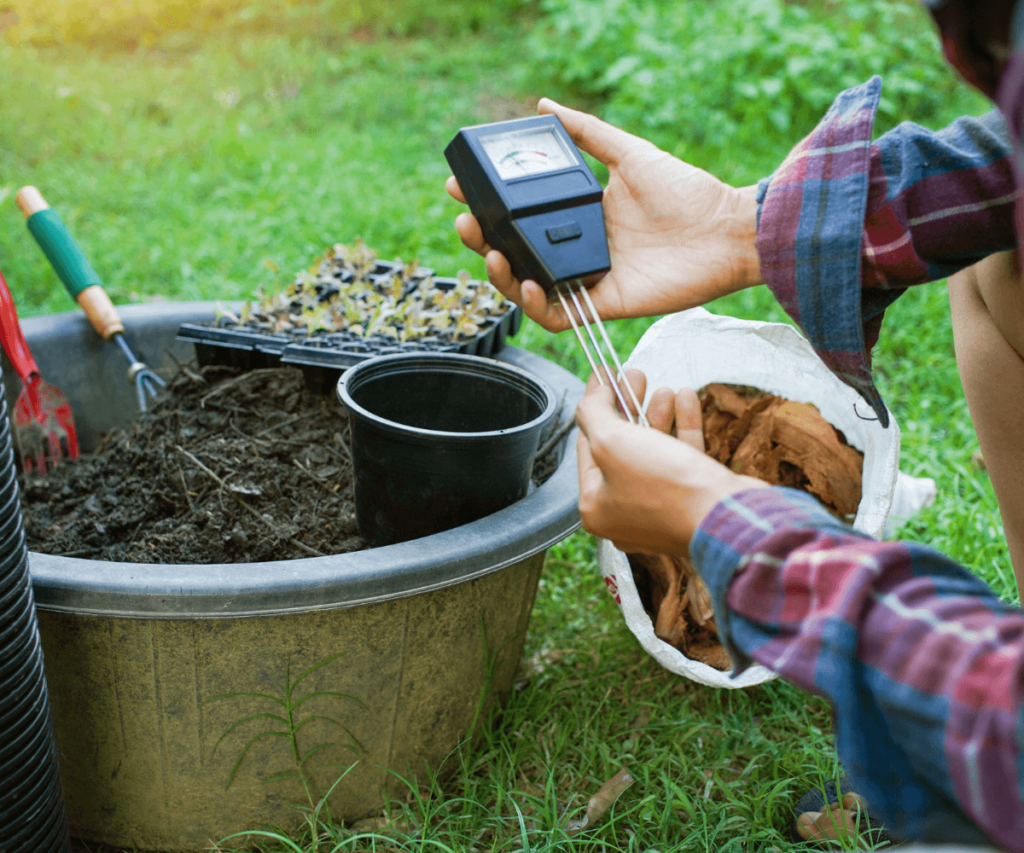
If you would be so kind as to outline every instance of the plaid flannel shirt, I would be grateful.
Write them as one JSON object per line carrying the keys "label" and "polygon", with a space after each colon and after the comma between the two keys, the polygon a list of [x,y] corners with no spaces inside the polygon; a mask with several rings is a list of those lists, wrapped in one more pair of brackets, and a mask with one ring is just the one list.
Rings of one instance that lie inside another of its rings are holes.
{"label": "plaid flannel shirt", "polygon": [[866,797],[873,813],[896,835],[921,841],[984,845],[994,841],[1007,850],[1024,851],[1024,611],[1003,603],[984,583],[938,552],[914,543],[879,542],[842,525],[807,494],[779,487],[746,491],[720,502],[705,519],[691,543],[691,556],[712,593],[719,632],[740,672],[753,661],[762,664],[802,688],[827,698],[835,711],[836,748],[854,790]]}
{"label": "plaid flannel shirt", "polygon": [[[712,592],[721,637],[741,670],[755,661],[829,700],[834,709],[837,749],[851,781],[891,831],[910,839],[963,845],[995,843],[1008,850],[1024,852],[1024,612],[1001,602],[987,586],[948,558],[919,544],[874,541],[841,524],[806,494],[774,487],[744,492],[719,503],[706,518],[691,543],[691,556]],[[885,308],[911,285],[944,277],[996,251],[1017,246],[1024,227],[1020,198],[1024,158],[1024,10],[1014,17],[1012,0],[924,0],[939,24],[946,56],[971,82],[996,100],[1002,113],[959,121],[937,134],[906,123],[871,143],[871,130],[882,86],[878,77],[841,94],[817,127],[759,187],[758,248],[765,280],[832,371],[862,394],[886,425],[889,417],[871,378],[870,355]]]}

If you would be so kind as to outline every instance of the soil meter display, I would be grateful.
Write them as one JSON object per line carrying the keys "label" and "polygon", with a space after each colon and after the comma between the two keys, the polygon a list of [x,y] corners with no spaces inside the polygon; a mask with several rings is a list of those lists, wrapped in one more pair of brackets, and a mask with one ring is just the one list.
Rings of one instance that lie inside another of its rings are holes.
{"label": "soil meter display", "polygon": [[489,245],[505,254],[517,278],[536,280],[547,292],[561,282],[576,281],[607,272],[610,263],[601,202],[603,190],[556,116],[548,115],[462,128],[445,150],[445,156]]}
{"label": "soil meter display", "polygon": [[553,128],[504,131],[479,136],[481,146],[503,180],[575,167],[580,161]]}

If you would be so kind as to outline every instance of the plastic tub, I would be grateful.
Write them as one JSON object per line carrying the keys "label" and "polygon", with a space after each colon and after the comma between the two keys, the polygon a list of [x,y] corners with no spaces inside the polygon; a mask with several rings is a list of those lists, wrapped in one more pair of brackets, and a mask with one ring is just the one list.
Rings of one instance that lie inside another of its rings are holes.
{"label": "plastic tub", "polygon": [[[254,695],[214,699],[227,693],[283,696],[287,679],[324,662],[301,683],[302,690],[349,694],[358,702],[329,696],[309,700],[299,710],[340,720],[356,741],[358,754],[347,749],[348,736],[331,723],[313,720],[300,733],[300,746],[329,745],[315,757],[315,782],[324,790],[355,762],[330,798],[331,814],[337,819],[357,818],[383,806],[383,794],[400,797],[408,790],[395,774],[421,773],[425,763],[438,768],[469,732],[483,695],[490,703],[510,694],[546,550],[578,527],[575,440],[570,433],[558,468],[546,483],[521,500],[476,522],[417,540],[349,554],[278,562],[210,565],[150,565],[107,562],[29,553],[71,834],[113,846],[166,851],[208,849],[212,840],[265,824],[298,825],[302,791],[295,779],[266,780],[293,769],[289,745],[280,737],[256,742],[225,789],[232,767],[263,721],[254,719],[224,736],[232,724],[279,707]],[[72,405],[83,451],[96,447],[103,433],[135,416],[138,406],[118,349],[100,340],[80,312],[25,319],[23,327],[42,374],[57,381]],[[213,320],[215,303],[119,307],[129,340],[142,360],[162,372],[193,356],[192,345],[175,340],[180,324]],[[584,387],[575,377],[541,357],[506,346],[499,359],[539,377],[565,400],[560,420],[571,418]]]}

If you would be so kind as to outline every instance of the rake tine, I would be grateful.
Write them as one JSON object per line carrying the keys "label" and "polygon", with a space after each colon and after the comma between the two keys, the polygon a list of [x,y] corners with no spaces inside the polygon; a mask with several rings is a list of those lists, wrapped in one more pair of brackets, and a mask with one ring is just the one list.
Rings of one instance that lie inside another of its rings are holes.
{"label": "rake tine", "polygon": [[140,411],[144,412],[147,410],[146,397],[147,393],[154,399],[158,394],[157,387],[162,388],[167,386],[163,379],[137,358],[122,333],[117,332],[112,337],[129,361],[129,366],[127,370],[127,382],[135,386]]}
{"label": "rake tine", "polygon": [[166,387],[165,381],[143,363],[135,360],[127,370],[127,381],[135,386],[140,411],[147,411],[146,394],[155,399],[159,394],[158,388]]}

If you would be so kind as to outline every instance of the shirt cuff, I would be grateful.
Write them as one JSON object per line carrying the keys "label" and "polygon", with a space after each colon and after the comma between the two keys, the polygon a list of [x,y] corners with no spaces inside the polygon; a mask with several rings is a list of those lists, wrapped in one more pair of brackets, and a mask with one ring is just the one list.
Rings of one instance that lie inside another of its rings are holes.
{"label": "shirt cuff", "polygon": [[783,528],[809,528],[849,533],[853,530],[835,518],[812,496],[802,491],[783,487],[753,488],[728,496],[715,505],[700,525],[691,541],[690,558],[711,594],[720,640],[735,664],[733,678],[753,664],[751,656],[735,642],[732,630],[732,614],[726,602],[727,592],[737,573],[742,571],[752,555],[758,553],[762,542]]}
{"label": "shirt cuff", "polygon": [[772,174],[760,180],[757,185],[756,192],[756,227],[760,228],[762,208],[769,186],[777,173],[773,172]]}
{"label": "shirt cuff", "polygon": [[881,93],[881,79],[876,77],[839,95],[817,127],[793,149],[773,175],[758,185],[758,219],[756,245],[763,279],[786,312],[794,320],[826,366],[844,382],[856,390],[872,405],[884,427],[888,425],[888,413],[872,380],[869,355],[861,319],[861,251],[868,191],[872,128]]}

